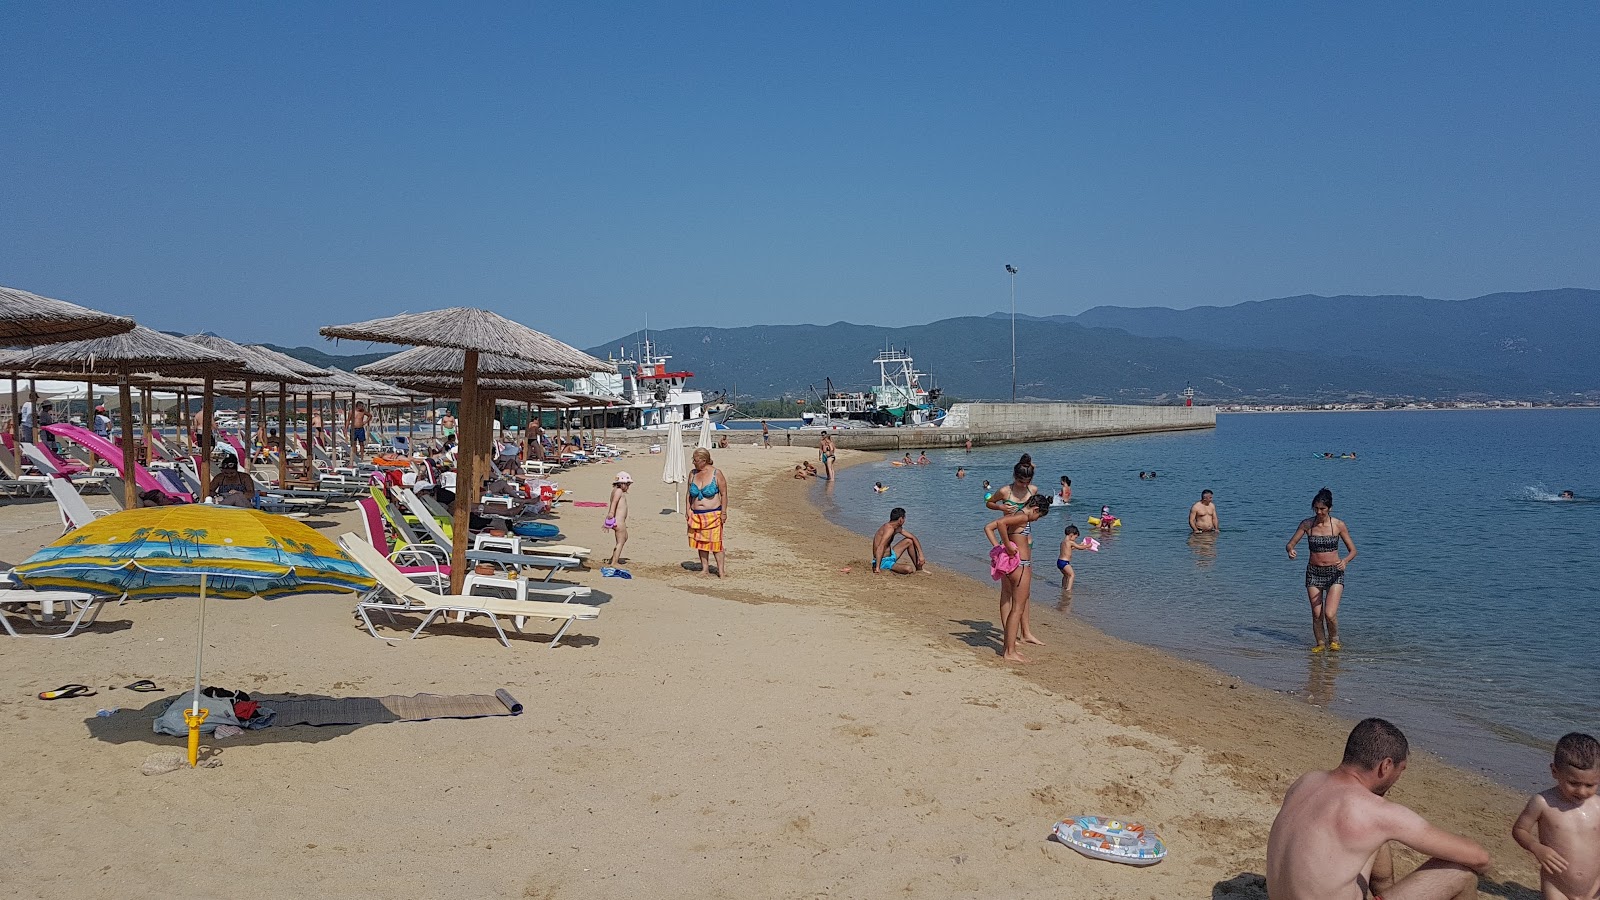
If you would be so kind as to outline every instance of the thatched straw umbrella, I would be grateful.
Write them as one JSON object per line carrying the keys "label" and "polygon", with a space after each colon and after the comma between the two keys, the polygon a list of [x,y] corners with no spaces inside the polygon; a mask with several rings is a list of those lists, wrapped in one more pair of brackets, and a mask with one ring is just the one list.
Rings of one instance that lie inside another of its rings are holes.
{"label": "thatched straw umbrella", "polygon": [[[301,383],[309,384],[310,379],[331,375],[328,369],[321,368],[261,345],[245,345],[256,357],[276,363],[307,380]],[[278,415],[280,426],[280,445],[278,457],[278,476],[280,485],[287,481],[288,440],[290,432],[287,398],[288,388],[281,381],[278,386]],[[308,438],[310,418],[310,401],[308,392],[307,415]]]}
{"label": "thatched straw umbrella", "polygon": [[[407,314],[359,323],[324,327],[319,332],[328,338],[464,350],[461,367],[455,371],[462,377],[460,397],[462,417],[482,417],[477,384],[482,352],[560,369],[575,377],[606,370],[606,364],[554,338],[487,310],[458,307],[425,313]],[[478,480],[474,472],[474,454],[478,452],[477,421],[461,429],[462,445],[459,449],[458,482],[452,552],[452,592],[459,592],[467,568],[466,553],[469,536],[469,514],[478,497]]]}
{"label": "thatched straw umbrella", "polygon": [[68,302],[45,297],[22,290],[0,286],[0,346],[32,346],[113,336],[131,331],[136,325],[133,319],[95,311]]}
{"label": "thatched straw umbrella", "polygon": [[[251,411],[254,385],[276,383],[281,393],[287,383],[305,384],[309,379],[272,359],[256,352],[251,348],[212,334],[186,335],[185,340],[237,360],[240,364],[244,402],[243,428],[246,457],[252,456],[254,436],[251,427]],[[252,459],[239,459],[240,468],[248,474],[252,468]]]}
{"label": "thatched straw umbrella", "polygon": [[[13,369],[62,373],[97,374],[115,372],[119,393],[126,506],[137,507],[138,496],[134,472],[133,420],[130,384],[133,379],[146,373],[170,376],[196,376],[204,378],[205,391],[203,400],[204,418],[208,424],[211,420],[213,378],[239,373],[241,366],[237,360],[187,341],[137,325],[132,331],[110,337],[56,344],[7,354],[2,365]],[[208,484],[206,455],[201,453],[202,488]]]}

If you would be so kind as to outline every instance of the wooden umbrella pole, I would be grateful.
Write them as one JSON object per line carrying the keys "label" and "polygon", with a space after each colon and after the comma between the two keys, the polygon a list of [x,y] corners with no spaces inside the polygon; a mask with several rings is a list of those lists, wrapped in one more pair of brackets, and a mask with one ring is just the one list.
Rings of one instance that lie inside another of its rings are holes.
{"label": "wooden umbrella pole", "polygon": [[281,487],[287,482],[287,458],[288,448],[286,436],[288,432],[287,423],[287,393],[286,386],[280,381],[278,392],[279,444],[277,456],[278,480]]}
{"label": "wooden umbrella pole", "polygon": [[178,393],[181,410],[179,414],[179,424],[177,441],[180,448],[187,448],[191,447],[189,408],[188,396],[186,388],[180,386]]}
{"label": "wooden umbrella pole", "polygon": [[14,372],[10,380],[11,386],[11,433],[20,437],[20,409],[18,391],[18,381]]}
{"label": "wooden umbrella pole", "polygon": [[[476,497],[473,453],[475,440],[474,429],[462,427],[458,420],[458,460],[453,521],[451,577],[451,594],[460,594],[467,568],[466,554],[469,542],[470,513]],[[460,410],[464,414],[476,411],[478,396],[477,380],[478,352],[468,349],[465,353]]]}
{"label": "wooden umbrella pole", "polygon": [[151,407],[153,390],[146,387],[141,389],[140,409],[142,424],[142,441],[145,448],[145,465],[154,459],[150,450],[152,443],[151,439],[153,418]]}
{"label": "wooden umbrella pole", "polygon": [[122,474],[124,482],[124,509],[135,509],[139,506],[137,483],[134,475],[135,467],[133,438],[134,434],[131,391],[126,363],[119,367],[118,378],[119,400],[121,408],[119,412],[122,430]]}
{"label": "wooden umbrella pole", "polygon": [[253,444],[253,433],[251,429],[252,382],[247,375],[243,381],[244,392],[243,415],[243,439],[244,453],[246,458],[238,460],[240,471],[246,473],[251,472],[250,461]]}
{"label": "wooden umbrella pole", "polygon": [[196,500],[201,503],[209,495],[210,483],[210,474],[209,463],[211,454],[207,444],[214,441],[214,429],[213,412],[214,408],[213,385],[213,378],[209,374],[204,378],[201,414],[202,426],[197,432],[200,444],[199,451],[198,469],[202,495]]}

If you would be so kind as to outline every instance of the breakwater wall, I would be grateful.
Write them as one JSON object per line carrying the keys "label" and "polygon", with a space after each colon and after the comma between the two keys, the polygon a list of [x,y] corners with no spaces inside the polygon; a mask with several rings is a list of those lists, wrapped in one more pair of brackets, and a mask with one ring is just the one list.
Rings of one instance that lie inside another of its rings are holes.
{"label": "breakwater wall", "polygon": [[[1079,403],[955,403],[941,426],[906,428],[840,428],[831,433],[838,448],[879,451],[963,447],[969,439],[975,447],[1092,437],[1215,428],[1215,407],[1152,406]],[[776,445],[817,446],[821,431],[773,430],[772,439]],[[726,437],[730,444],[760,443],[760,431],[718,430],[716,438]],[[615,443],[655,443],[665,436],[662,432],[631,433]],[[685,433],[685,443],[692,445],[699,437],[697,428]]]}

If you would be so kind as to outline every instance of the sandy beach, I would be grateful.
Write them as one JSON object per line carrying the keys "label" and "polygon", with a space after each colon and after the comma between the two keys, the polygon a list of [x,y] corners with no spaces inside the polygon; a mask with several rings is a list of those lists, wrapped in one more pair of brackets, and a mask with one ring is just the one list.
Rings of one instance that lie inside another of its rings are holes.
{"label": "sandy beach", "polygon": [[[1036,613],[1035,629],[1047,643],[1021,668],[997,659],[996,588],[944,570],[917,576],[869,575],[867,540],[826,522],[788,469],[814,449],[738,447],[715,454],[732,487],[727,580],[705,580],[681,566],[691,555],[657,458],[633,453],[618,464],[592,464],[558,476],[576,500],[602,501],[617,468],[633,473],[629,582],[579,572],[602,616],[576,625],[553,651],[537,622],[507,650],[485,624],[451,624],[391,645],[366,634],[345,595],[219,602],[208,613],[207,682],[257,693],[338,696],[509,691],[527,706],[523,716],[342,727],[281,727],[205,744],[218,766],[145,777],[139,768],[149,755],[182,743],[150,732],[150,716],[193,677],[195,602],[183,599],[111,606],[91,630],[65,640],[1,639],[0,741],[8,751],[0,809],[7,858],[1,892],[12,897],[475,896],[550,898],[655,897],[1260,897],[1266,834],[1282,791],[1300,771],[1336,764],[1349,723],[1300,702],[1102,634],[1061,615]],[[1523,797],[1420,753],[1391,797],[1485,844],[1496,860],[1485,894],[1535,898],[1538,875],[1508,834]],[[1144,870],[1088,860],[1046,838],[1054,821],[1072,814],[1122,815],[1157,827],[1172,849],[1167,861]],[[60,534],[53,504],[0,507],[5,562],[15,563]],[[602,509],[561,507],[566,539],[609,553]],[[44,703],[34,694],[73,681],[95,686],[99,695]],[[331,536],[357,528],[354,511],[313,522]],[[151,677],[168,695],[109,688]]]}

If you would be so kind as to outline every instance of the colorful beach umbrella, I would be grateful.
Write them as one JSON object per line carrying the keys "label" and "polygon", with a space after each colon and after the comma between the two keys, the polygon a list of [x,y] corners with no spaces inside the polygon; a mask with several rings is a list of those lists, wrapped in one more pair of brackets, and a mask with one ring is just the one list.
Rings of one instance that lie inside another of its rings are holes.
{"label": "colorful beach umbrella", "polygon": [[194,596],[200,598],[194,696],[189,717],[191,766],[196,762],[199,726],[205,717],[199,705],[203,666],[206,596],[274,598],[303,593],[358,591],[371,588],[375,581],[337,545],[298,521],[253,510],[206,504],[131,509],[89,522],[35,553],[14,569],[15,576],[29,586],[139,597]]}

